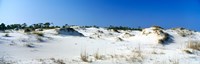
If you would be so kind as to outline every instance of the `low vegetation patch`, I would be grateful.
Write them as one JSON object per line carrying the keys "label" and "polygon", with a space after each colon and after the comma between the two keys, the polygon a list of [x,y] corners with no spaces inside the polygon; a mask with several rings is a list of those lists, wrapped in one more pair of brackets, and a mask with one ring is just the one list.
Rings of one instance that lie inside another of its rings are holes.
{"label": "low vegetation patch", "polygon": [[183,37],[187,37],[188,36],[193,35],[193,31],[183,28],[175,28],[171,29],[174,30],[178,33],[177,34]]}
{"label": "low vegetation patch", "polygon": [[61,59],[50,58],[50,60],[51,60],[56,64],[67,64]]}
{"label": "low vegetation patch", "polygon": [[35,48],[34,44],[33,43],[29,43],[24,45],[27,47],[30,48]]}
{"label": "low vegetation patch", "polygon": [[6,37],[12,37],[7,33],[3,36]]}
{"label": "low vegetation patch", "polygon": [[45,35],[41,32],[33,32],[34,35],[35,33],[35,35],[43,37]]}

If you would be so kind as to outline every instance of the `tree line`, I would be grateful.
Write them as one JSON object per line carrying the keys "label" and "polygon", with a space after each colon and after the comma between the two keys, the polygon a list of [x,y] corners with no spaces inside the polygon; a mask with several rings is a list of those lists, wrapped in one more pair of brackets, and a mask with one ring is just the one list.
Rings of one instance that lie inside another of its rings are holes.
{"label": "tree line", "polygon": [[[46,29],[61,28],[66,28],[72,26],[76,26],[74,25],[70,25],[66,24],[61,27],[59,26],[54,26],[53,23],[47,22],[45,23],[38,23],[30,25],[25,24],[27,23],[19,24],[14,24],[6,25],[3,23],[0,24],[0,30],[4,30],[2,31],[12,29],[18,30],[21,29],[27,29],[31,30],[40,29]],[[139,31],[143,30],[139,27],[137,28],[133,28],[121,26],[114,26],[110,25],[111,26],[105,28],[109,29],[120,30],[141,30]],[[100,27],[95,25],[93,26],[79,26],[82,28],[88,28],[93,27],[98,28]]]}
{"label": "tree line", "polygon": [[108,29],[121,30],[137,30],[142,31],[142,28],[141,27],[135,28],[128,27],[120,26],[115,26],[109,25],[111,26],[107,27]]}
{"label": "tree line", "polygon": [[19,29],[24,29],[28,28],[33,29],[40,29],[38,28],[45,29],[43,28],[48,29],[55,28],[59,28],[59,26],[51,26],[52,23],[48,22],[44,23],[40,23],[34,24],[28,26],[26,23],[20,24],[14,24],[6,25],[3,23],[0,24],[0,30],[5,30],[14,29],[18,30]]}

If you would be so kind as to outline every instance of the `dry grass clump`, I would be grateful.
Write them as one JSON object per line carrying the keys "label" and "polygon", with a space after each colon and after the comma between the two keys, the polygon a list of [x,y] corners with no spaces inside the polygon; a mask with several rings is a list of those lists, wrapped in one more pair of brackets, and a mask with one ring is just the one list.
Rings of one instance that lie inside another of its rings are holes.
{"label": "dry grass clump", "polygon": [[140,62],[141,63],[144,59],[144,55],[143,55],[139,44],[139,47],[137,49],[133,50],[131,55],[127,58],[126,59],[127,61],[136,62]]}
{"label": "dry grass clump", "polygon": [[89,56],[86,51],[85,51],[81,53],[80,56],[81,58],[80,59],[85,62],[92,62],[89,60]]}
{"label": "dry grass clump", "polygon": [[87,62],[90,63],[97,60],[102,60],[106,58],[98,52],[98,51],[92,55],[88,55],[86,51],[85,51],[80,54],[80,58],[83,62]]}
{"label": "dry grass clump", "polygon": [[200,41],[189,41],[186,46],[188,48],[194,49],[195,50],[199,50],[200,52]]}
{"label": "dry grass clump", "polygon": [[94,58],[97,60],[102,60],[103,58],[103,56],[99,54],[98,50],[94,55]]}

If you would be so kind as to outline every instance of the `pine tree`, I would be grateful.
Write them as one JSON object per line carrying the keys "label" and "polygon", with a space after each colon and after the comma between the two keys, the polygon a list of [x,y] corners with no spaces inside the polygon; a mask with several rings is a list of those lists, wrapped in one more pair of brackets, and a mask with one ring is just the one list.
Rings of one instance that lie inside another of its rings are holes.
{"label": "pine tree", "polygon": [[7,25],[7,29],[12,29],[10,25]]}
{"label": "pine tree", "polygon": [[0,30],[5,30],[6,28],[5,24],[3,23],[1,23],[0,28]]}
{"label": "pine tree", "polygon": [[45,28],[49,28],[50,24],[49,22],[46,22],[44,25]]}
{"label": "pine tree", "polygon": [[25,28],[28,26],[26,25],[28,24],[24,23],[21,25],[23,30]]}

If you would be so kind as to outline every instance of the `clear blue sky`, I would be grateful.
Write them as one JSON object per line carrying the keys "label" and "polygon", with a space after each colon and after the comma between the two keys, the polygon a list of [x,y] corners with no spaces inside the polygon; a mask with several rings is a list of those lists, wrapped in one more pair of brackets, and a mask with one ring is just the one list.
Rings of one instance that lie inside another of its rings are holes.
{"label": "clear blue sky", "polygon": [[0,0],[0,23],[2,22],[7,24],[18,23],[24,23],[24,22],[29,24],[43,22],[52,22],[57,25],[71,24],[74,25],[90,25],[107,26],[111,25],[135,27],[141,26],[142,27],[148,27],[153,25],[157,25],[161,26],[165,28],[180,27],[184,27],[195,30],[200,30],[200,0]]}

